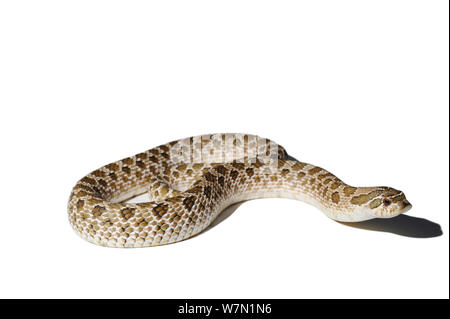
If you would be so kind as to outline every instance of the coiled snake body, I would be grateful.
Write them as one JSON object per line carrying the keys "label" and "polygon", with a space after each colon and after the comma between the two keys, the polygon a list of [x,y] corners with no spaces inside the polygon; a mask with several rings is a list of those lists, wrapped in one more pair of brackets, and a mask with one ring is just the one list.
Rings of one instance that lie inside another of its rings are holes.
{"label": "coiled snake body", "polygon": [[[389,187],[357,187],[349,186],[329,172],[319,167],[289,159],[284,148],[269,140],[246,134],[214,134],[194,137],[172,142],[104,166],[83,177],[73,188],[68,204],[69,220],[76,232],[88,241],[99,245],[113,247],[145,247],[173,243],[189,238],[201,232],[215,219],[224,208],[234,203],[246,200],[267,197],[280,197],[300,200],[316,206],[330,218],[340,221],[354,222],[377,218],[387,218],[396,216],[412,207],[402,192]],[[125,203],[127,199],[148,191],[151,202],[142,203]]]}

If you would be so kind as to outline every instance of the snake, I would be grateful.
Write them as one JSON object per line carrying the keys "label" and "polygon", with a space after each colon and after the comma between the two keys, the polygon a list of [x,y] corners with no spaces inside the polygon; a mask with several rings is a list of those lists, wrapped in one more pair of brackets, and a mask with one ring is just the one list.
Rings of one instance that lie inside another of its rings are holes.
{"label": "snake", "polygon": [[[342,222],[358,222],[376,218],[392,218],[409,210],[412,206],[402,191],[387,186],[365,187],[350,186],[328,171],[320,167],[299,161],[291,157],[283,147],[272,140],[249,134],[233,133],[199,135],[173,141],[98,168],[80,179],[72,189],[68,203],[69,221],[76,233],[89,242],[106,247],[151,247],[179,242],[193,237],[205,230],[225,208],[236,203],[261,198],[287,198],[301,201],[315,206],[331,219]],[[131,198],[148,193],[149,201],[130,203]]]}

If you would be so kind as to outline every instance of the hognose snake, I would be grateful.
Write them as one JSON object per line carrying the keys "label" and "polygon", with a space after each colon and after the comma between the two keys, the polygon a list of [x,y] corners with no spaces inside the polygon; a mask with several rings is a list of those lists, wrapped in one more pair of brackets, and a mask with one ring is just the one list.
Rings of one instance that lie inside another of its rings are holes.
{"label": "hognose snake", "polygon": [[[215,219],[224,208],[236,202],[265,197],[280,197],[300,200],[316,206],[329,217],[338,221],[354,222],[377,218],[387,218],[396,216],[411,208],[403,192],[389,187],[354,187],[346,184],[334,175],[319,167],[289,159],[283,147],[269,140],[246,134],[213,134],[193,137],[168,143],[99,168],[79,180],[72,190],[68,204],[69,220],[75,231],[88,241],[99,245],[113,247],[143,247],[174,243],[191,237],[201,232]],[[140,203],[125,203],[128,199],[148,191],[150,202]]]}

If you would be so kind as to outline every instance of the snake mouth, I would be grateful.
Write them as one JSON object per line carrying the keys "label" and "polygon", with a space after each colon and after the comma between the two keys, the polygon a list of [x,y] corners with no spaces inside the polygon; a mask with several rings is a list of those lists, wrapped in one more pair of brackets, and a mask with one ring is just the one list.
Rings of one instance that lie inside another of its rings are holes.
{"label": "snake mouth", "polygon": [[393,209],[388,211],[380,210],[370,213],[373,217],[378,218],[392,218],[404,213],[408,211],[412,208],[412,205],[406,200],[403,201],[398,203],[396,207],[393,207]]}

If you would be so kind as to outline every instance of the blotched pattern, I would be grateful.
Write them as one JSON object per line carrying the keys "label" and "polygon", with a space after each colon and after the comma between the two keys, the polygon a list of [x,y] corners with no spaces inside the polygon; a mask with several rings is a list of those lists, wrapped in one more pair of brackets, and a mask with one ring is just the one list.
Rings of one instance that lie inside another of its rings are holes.
{"label": "blotched pattern", "polygon": [[[263,140],[253,135],[244,135],[224,134],[221,139],[233,142],[221,144],[210,135],[205,135],[172,142],[104,166],[83,177],[73,188],[68,205],[69,219],[74,229],[89,242],[110,247],[145,247],[173,243],[192,237],[206,228],[226,206],[245,200],[268,197],[280,197],[300,200],[316,206],[330,218],[341,221],[360,221],[378,217],[385,218],[396,216],[411,207],[403,192],[387,187],[351,187],[326,170],[310,164],[288,160],[286,150],[270,140],[264,140],[266,146],[271,145],[271,151],[276,145],[276,152],[271,154],[257,142]],[[151,202],[132,204],[122,202],[147,191]],[[200,143],[197,148],[193,147],[191,153],[179,155],[180,144],[188,147]]]}

